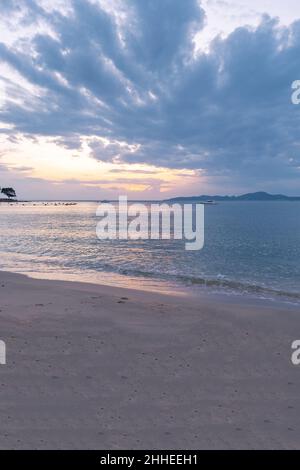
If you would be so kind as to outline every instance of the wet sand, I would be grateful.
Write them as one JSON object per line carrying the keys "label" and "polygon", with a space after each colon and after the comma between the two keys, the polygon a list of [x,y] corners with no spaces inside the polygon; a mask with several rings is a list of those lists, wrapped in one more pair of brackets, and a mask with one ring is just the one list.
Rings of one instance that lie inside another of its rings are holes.
{"label": "wet sand", "polygon": [[291,364],[291,343],[300,337],[300,308],[268,301],[256,301],[240,297],[175,296],[81,283],[30,279],[22,275],[0,272],[0,339],[7,343],[7,365],[0,365],[0,449],[296,449],[300,447],[300,368]]}

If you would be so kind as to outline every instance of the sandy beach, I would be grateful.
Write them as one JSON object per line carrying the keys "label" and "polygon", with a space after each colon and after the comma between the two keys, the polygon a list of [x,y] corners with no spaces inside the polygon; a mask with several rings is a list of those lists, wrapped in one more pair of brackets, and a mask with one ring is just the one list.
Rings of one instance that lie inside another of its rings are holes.
{"label": "sandy beach", "polygon": [[0,293],[1,338],[7,345],[7,364],[0,366],[0,449],[248,449],[294,449],[300,446],[300,368],[291,364],[291,342],[300,338],[299,308],[277,303],[249,300],[238,297],[179,297],[89,284],[31,279],[22,275],[0,272]]}

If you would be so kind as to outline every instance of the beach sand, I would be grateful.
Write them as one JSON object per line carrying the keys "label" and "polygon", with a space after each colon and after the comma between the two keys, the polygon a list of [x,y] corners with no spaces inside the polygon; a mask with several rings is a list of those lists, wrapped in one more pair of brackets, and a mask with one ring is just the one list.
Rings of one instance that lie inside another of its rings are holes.
{"label": "beach sand", "polygon": [[0,277],[0,338],[7,344],[7,365],[0,365],[0,449],[269,449],[295,449],[300,447],[300,368],[291,364],[291,343],[300,337],[299,308],[278,303],[252,300],[240,297],[192,296],[174,296],[80,283],[31,279],[21,275],[1,272]]}

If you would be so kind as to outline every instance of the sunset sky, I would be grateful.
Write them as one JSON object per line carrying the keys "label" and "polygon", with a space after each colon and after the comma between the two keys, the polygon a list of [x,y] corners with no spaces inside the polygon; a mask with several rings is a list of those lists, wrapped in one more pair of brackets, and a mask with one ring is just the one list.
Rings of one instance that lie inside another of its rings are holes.
{"label": "sunset sky", "polygon": [[300,108],[291,104],[291,83],[300,78],[299,59],[300,45],[300,2],[296,0],[224,0],[26,0],[22,1],[0,0],[0,186],[13,186],[21,199],[93,199],[114,198],[123,193],[134,199],[158,199],[178,195],[215,194],[231,194],[259,190],[300,196]]}

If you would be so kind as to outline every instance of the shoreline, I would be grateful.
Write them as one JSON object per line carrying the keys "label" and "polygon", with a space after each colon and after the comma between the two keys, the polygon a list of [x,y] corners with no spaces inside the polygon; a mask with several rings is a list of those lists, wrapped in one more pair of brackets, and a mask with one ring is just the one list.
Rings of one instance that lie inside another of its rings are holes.
{"label": "shoreline", "polygon": [[[224,204],[224,208],[208,210],[207,227],[207,236],[211,239],[207,244],[206,250],[193,258],[178,245],[160,240],[157,244],[129,241],[123,245],[117,242],[99,243],[95,232],[96,220],[94,204],[82,205],[70,209],[55,207],[56,202],[50,202],[47,210],[48,203],[35,203],[25,207],[21,204],[2,204],[1,214],[2,233],[5,242],[1,253],[2,265],[8,269],[37,277],[57,278],[58,271],[61,279],[66,279],[133,287],[139,285],[144,290],[187,290],[189,295],[206,295],[206,294],[255,298],[288,304],[300,305],[299,278],[295,261],[299,253],[299,246],[296,234],[287,242],[284,234],[279,231],[273,242],[264,247],[264,236],[260,237],[262,243],[253,245],[253,236],[245,230],[248,220],[241,208],[237,210],[228,209],[230,204]],[[264,206],[261,211],[249,210],[253,214],[259,215],[262,220],[270,220],[268,226],[275,223],[280,215],[286,221],[299,221],[298,212],[293,209],[290,214],[274,205],[276,220]],[[227,217],[231,220],[240,220],[242,243],[230,227],[225,229]],[[212,232],[220,220],[222,228],[217,235]],[[268,228],[265,235],[268,240],[273,235]],[[23,229],[24,221],[30,221],[25,233]],[[300,232],[293,224],[291,228],[293,234]],[[282,237],[286,242],[278,252]],[[226,257],[223,253],[223,244],[226,248]],[[255,232],[261,229],[257,225]],[[223,229],[227,235],[221,235]],[[224,255],[228,261],[224,264]],[[18,239],[14,236],[17,230]],[[264,252],[263,262],[261,256]]]}
{"label": "shoreline", "polygon": [[0,449],[194,449],[297,449],[300,441],[300,376],[300,369],[291,364],[291,343],[300,336],[299,308],[266,302],[258,302],[244,299],[178,296],[77,282],[40,280],[19,274],[0,272],[0,308],[1,330],[0,339],[7,343],[7,364],[0,367],[1,380],[0,397]]}
{"label": "shoreline", "polygon": [[33,279],[38,279],[51,281],[72,282],[76,282],[98,286],[113,287],[138,291],[159,293],[167,295],[186,296],[200,298],[205,298],[213,300],[219,298],[225,301],[235,299],[242,302],[247,301],[260,303],[263,302],[285,306],[300,306],[300,295],[293,292],[278,291],[273,289],[257,285],[244,285],[240,283],[229,281],[230,286],[237,284],[244,287],[244,290],[240,288],[228,287],[220,282],[209,280],[206,282],[184,282],[179,279],[160,278],[153,276],[140,276],[106,271],[92,272],[87,271],[77,272],[64,272],[62,271],[58,274],[56,270],[51,272],[47,272],[18,270],[15,271],[9,270],[7,272],[23,275]]}

